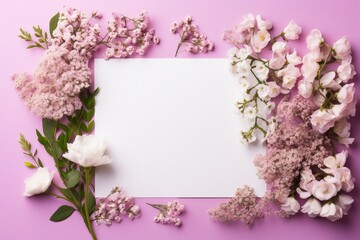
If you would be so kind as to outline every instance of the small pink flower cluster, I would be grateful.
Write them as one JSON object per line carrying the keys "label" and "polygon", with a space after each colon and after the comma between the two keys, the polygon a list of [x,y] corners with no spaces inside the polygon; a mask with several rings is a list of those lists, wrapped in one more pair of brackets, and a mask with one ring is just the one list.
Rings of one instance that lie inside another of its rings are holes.
{"label": "small pink flower cluster", "polygon": [[179,34],[180,38],[180,42],[179,43],[176,51],[175,56],[176,57],[182,45],[186,43],[185,51],[191,53],[195,54],[200,53],[206,53],[214,49],[214,44],[210,41],[208,39],[206,35],[200,33],[197,25],[193,24],[193,20],[191,16],[187,16],[184,20],[178,22],[178,21],[173,22],[171,28],[171,32],[175,34]]}
{"label": "small pink flower cluster", "polygon": [[134,198],[126,196],[119,187],[115,187],[109,196],[105,198],[100,200],[96,207],[95,212],[91,216],[91,220],[95,222],[98,225],[104,224],[110,226],[114,222],[120,223],[122,220],[122,216],[126,216],[132,220],[141,216],[141,211],[139,206],[135,204]]}
{"label": "small pink flower cluster", "polygon": [[172,224],[175,226],[179,227],[183,224],[182,223],[181,219],[179,217],[185,210],[185,206],[179,203],[181,202],[177,201],[172,201],[174,202],[169,202],[165,205],[161,204],[147,204],[159,210],[159,214],[158,215],[154,217],[154,222],[157,223],[168,224]]}
{"label": "small pink flower cluster", "polygon": [[[311,217],[324,217],[332,221],[335,221],[343,217],[343,215],[347,215],[353,201],[353,198],[349,195],[342,193],[344,192],[348,193],[352,191],[354,187],[354,178],[352,177],[350,169],[344,166],[347,156],[347,152],[344,151],[334,156],[326,157],[323,161],[323,167],[317,170],[315,174],[313,172],[310,168],[302,170],[300,174],[300,181],[296,190],[300,198],[307,200],[301,208],[301,212],[306,213]],[[300,203],[293,197],[289,197],[281,206],[282,211],[288,215],[295,215],[300,209]]]}
{"label": "small pink flower cluster", "polygon": [[[231,30],[226,30],[224,34],[223,38],[234,46],[228,53],[231,70],[239,79],[241,95],[237,105],[242,114],[254,124],[246,131],[241,132],[242,141],[250,143],[258,138],[265,140],[267,135],[267,128],[270,124],[269,121],[270,114],[276,104],[270,100],[276,98],[280,93],[284,94],[288,94],[295,85],[297,80],[301,75],[300,69],[298,66],[302,61],[301,57],[297,54],[296,50],[290,51],[287,41],[298,39],[302,28],[292,21],[287,25],[282,33],[272,38],[269,32],[272,27],[272,23],[267,20],[263,20],[260,15],[255,16],[251,14],[247,14],[244,18],[240,25]],[[261,54],[271,42],[271,59],[264,58]],[[262,133],[262,137],[258,136],[257,132]],[[284,41],[279,41],[280,37]]]}
{"label": "small pink flower cluster", "polygon": [[[119,58],[131,56],[134,52],[143,55],[151,42],[158,44],[160,39],[154,35],[154,29],[147,30],[149,23],[149,19],[146,12],[142,12],[138,18],[131,19],[115,13],[109,22],[108,29],[108,33],[103,37],[100,36],[100,28],[98,24],[92,24],[91,19],[100,19],[101,15],[97,12],[93,12],[90,17],[85,13],[73,8],[69,8],[60,15],[57,27],[53,32],[53,37],[50,41],[50,47],[45,52],[33,75],[27,74],[14,74],[12,77],[21,97],[29,108],[31,112],[43,118],[59,120],[64,116],[70,116],[82,107],[82,105],[79,95],[82,90],[90,86],[91,78],[91,71],[88,65],[94,51],[98,50],[99,46],[104,45],[108,47],[106,51],[106,58],[114,57]],[[132,29],[126,25],[128,20],[133,23]]]}
{"label": "small pink flower cluster", "polygon": [[[347,83],[352,79],[356,73],[352,64],[351,45],[345,36],[336,41],[332,46],[326,43],[319,30],[313,29],[307,37],[306,40],[309,53],[304,56],[301,71],[302,71],[303,79],[299,81],[298,88],[300,94],[307,98],[313,96],[315,104],[320,108],[314,112],[311,118],[313,128],[322,133],[328,132],[330,130],[335,133],[336,138],[338,142],[347,146],[355,140],[349,137],[350,124],[347,119],[351,116],[355,115],[356,107],[356,101],[354,83]],[[331,70],[325,70],[329,65]]]}
{"label": "small pink flower cluster", "polygon": [[123,58],[128,57],[136,53],[140,55],[144,55],[148,47],[152,44],[159,44],[160,42],[159,37],[155,36],[155,29],[148,29],[149,24],[150,20],[148,16],[146,11],[142,11],[137,18],[131,18],[124,16],[120,14],[113,14],[113,16],[108,22],[108,31],[107,35],[108,37],[105,43],[107,46],[105,57],[108,59],[113,57],[118,58]]}
{"label": "small pink flower cluster", "polygon": [[251,225],[258,219],[262,218],[268,213],[269,209],[268,205],[272,199],[271,194],[267,193],[263,198],[259,199],[254,193],[254,189],[248,186],[244,186],[243,188],[238,188],[235,197],[231,198],[228,202],[221,203],[216,209],[210,209],[208,212],[210,216],[218,221],[223,222],[230,222],[241,221],[246,224]]}

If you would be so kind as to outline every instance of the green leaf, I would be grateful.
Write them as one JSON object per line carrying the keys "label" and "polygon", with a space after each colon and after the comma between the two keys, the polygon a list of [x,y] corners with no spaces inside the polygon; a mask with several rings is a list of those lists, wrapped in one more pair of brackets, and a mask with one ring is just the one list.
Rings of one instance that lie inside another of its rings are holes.
{"label": "green leaf", "polygon": [[40,159],[39,157],[38,159],[38,165],[41,167],[43,167],[43,164],[41,160]]}
{"label": "green leaf", "polygon": [[46,138],[43,136],[42,135],[37,129],[36,132],[38,138],[39,144],[40,142],[43,146],[47,147],[45,146],[49,146],[49,144]]}
{"label": "green leaf", "polygon": [[75,186],[79,183],[80,177],[80,173],[79,171],[74,169],[75,170],[73,170],[68,173],[67,174],[67,179],[66,184],[68,188],[71,188]]}
{"label": "green leaf", "polygon": [[29,168],[38,168],[30,162],[24,162],[24,165]]}
{"label": "green leaf", "polygon": [[52,38],[54,38],[53,33],[56,28],[57,28],[59,20],[60,15],[59,11],[58,13],[54,15],[51,19],[49,23],[49,31]]}
{"label": "green leaf", "polygon": [[47,137],[50,141],[55,140],[56,131],[57,125],[57,121],[52,120],[44,118],[45,119],[42,119],[43,132],[46,138]]}
{"label": "green leaf", "polygon": [[95,122],[94,124],[94,121],[91,121],[88,126],[87,128],[87,132],[89,133],[93,130]]}
{"label": "green leaf", "polygon": [[27,141],[23,135],[24,134],[20,134],[20,138],[19,142],[22,148],[25,152],[30,152],[31,150],[31,144]]}
{"label": "green leaf", "polygon": [[72,215],[75,210],[73,207],[65,205],[59,207],[50,218],[51,221],[56,222],[60,222],[64,220],[65,220]]}
{"label": "green leaf", "polygon": [[89,211],[89,215],[91,215],[95,209],[96,201],[96,200],[93,193],[91,193],[93,192],[89,190],[88,196],[87,207]]}

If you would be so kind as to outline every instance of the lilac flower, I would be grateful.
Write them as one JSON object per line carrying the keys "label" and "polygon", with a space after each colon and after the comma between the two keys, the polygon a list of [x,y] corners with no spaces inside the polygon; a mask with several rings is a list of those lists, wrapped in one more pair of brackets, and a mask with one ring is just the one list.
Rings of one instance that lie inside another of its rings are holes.
{"label": "lilac flower", "polygon": [[159,214],[158,215],[154,217],[154,222],[157,223],[168,224],[172,224],[175,226],[179,227],[182,225],[182,221],[179,217],[185,210],[185,206],[181,204],[177,201],[172,201],[174,202],[169,202],[165,205],[161,204],[147,204],[159,210]]}

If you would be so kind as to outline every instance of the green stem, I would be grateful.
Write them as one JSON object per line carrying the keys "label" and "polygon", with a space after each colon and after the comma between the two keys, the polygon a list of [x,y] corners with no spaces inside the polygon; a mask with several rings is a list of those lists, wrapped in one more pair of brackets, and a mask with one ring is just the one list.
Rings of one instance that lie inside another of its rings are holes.
{"label": "green stem", "polygon": [[94,231],[90,218],[89,214],[88,203],[88,198],[89,188],[92,178],[90,174],[91,168],[85,168],[85,197],[84,201],[85,215],[85,219],[84,219],[90,233],[93,239],[94,240],[98,239],[97,238]]}
{"label": "green stem", "polygon": [[177,56],[179,51],[182,44],[182,42],[181,40],[178,44],[175,55],[176,58]]}

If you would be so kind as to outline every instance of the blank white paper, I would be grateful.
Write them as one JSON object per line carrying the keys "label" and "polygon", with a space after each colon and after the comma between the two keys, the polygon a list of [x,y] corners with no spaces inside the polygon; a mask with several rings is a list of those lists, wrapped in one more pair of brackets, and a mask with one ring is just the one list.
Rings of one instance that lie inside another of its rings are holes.
{"label": "blank white paper", "polygon": [[257,194],[263,195],[266,188],[264,182],[257,177],[253,161],[257,154],[265,153],[265,144],[241,144],[240,139],[240,130],[249,123],[238,112],[235,104],[239,95],[238,83],[228,69],[227,59],[133,59],[111,60],[95,59],[95,85],[101,89],[97,98],[95,118],[95,134],[105,140],[114,163],[111,166],[96,168],[96,197],[105,197],[114,186],[121,186],[127,194],[136,197],[226,197],[233,196],[237,188],[246,184],[254,187]]}

